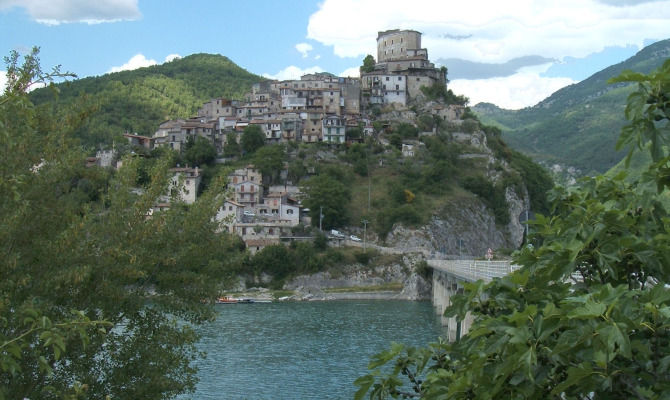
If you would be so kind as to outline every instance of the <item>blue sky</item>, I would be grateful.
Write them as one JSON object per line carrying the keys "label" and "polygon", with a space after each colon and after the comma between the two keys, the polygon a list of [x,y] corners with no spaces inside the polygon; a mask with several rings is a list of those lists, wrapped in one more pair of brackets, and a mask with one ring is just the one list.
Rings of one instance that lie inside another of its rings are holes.
{"label": "blue sky", "polygon": [[377,31],[396,28],[420,30],[431,61],[450,67],[450,88],[471,98],[471,104],[486,100],[506,108],[521,108],[535,104],[563,86],[577,82],[605,67],[630,57],[647,44],[670,37],[670,0],[527,0],[491,1],[414,0],[409,8],[405,0],[296,0],[290,1],[250,0],[240,1],[218,0],[0,0],[0,53],[7,55],[13,49],[25,54],[32,46],[40,46],[42,65],[47,68],[58,64],[81,77],[100,75],[113,71],[160,63],[173,58],[201,52],[223,54],[250,72],[278,79],[298,78],[304,72],[326,71],[341,75],[355,75],[364,55],[376,53]]}

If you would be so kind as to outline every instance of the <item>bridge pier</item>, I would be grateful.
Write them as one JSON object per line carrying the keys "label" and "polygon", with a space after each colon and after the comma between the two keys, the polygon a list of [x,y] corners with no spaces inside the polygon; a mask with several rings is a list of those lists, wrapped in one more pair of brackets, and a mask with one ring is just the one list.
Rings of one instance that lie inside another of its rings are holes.
{"label": "bridge pier", "polygon": [[473,316],[469,312],[461,322],[454,317],[448,318],[443,315],[446,308],[451,305],[451,299],[453,295],[463,293],[463,282],[471,282],[481,279],[487,282],[494,278],[503,276],[519,268],[506,261],[447,260],[446,260],[428,260],[428,264],[433,270],[433,303],[436,313],[441,316],[442,325],[447,327],[447,340],[452,342],[457,340],[469,330],[474,320]]}
{"label": "bridge pier", "polygon": [[447,340],[451,342],[459,340],[461,336],[468,331],[473,321],[473,317],[468,313],[462,322],[453,317],[445,317],[444,312],[447,307],[451,305],[451,299],[454,294],[463,294],[463,286],[457,277],[440,271],[433,270],[433,303],[436,313],[441,316],[441,324],[447,328]]}

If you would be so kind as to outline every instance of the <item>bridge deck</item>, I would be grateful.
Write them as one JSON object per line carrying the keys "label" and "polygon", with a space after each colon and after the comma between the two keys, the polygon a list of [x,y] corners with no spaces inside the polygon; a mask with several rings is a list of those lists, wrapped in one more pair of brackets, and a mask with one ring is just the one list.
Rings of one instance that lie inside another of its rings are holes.
{"label": "bridge deck", "polygon": [[504,276],[520,268],[519,266],[511,264],[509,261],[492,261],[470,260],[428,260],[428,264],[435,270],[451,274],[463,280],[473,282],[481,279],[488,283],[494,278]]}

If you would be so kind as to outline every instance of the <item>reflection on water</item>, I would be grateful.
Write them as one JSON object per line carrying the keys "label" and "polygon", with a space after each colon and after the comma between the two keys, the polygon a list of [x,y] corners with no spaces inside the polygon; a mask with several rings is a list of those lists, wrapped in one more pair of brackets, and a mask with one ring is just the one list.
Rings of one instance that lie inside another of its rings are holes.
{"label": "reflection on water", "polygon": [[200,381],[194,395],[183,397],[200,400],[219,399],[351,399],[356,389],[352,381],[368,372],[366,366],[373,354],[388,348],[392,341],[419,346],[435,340],[443,333],[430,302],[388,301],[332,301],[328,302],[292,302],[261,304],[217,305],[220,315],[216,321],[199,328],[202,338],[198,348],[207,353],[207,358],[198,362]]}

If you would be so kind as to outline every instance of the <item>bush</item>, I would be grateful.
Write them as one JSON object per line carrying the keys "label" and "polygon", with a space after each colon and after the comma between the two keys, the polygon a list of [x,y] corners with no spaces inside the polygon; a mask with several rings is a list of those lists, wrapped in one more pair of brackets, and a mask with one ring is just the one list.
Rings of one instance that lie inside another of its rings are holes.
{"label": "bush", "polygon": [[358,252],[356,253],[355,254],[355,258],[357,262],[363,265],[368,265],[372,257],[370,253],[364,252]]}
{"label": "bush", "polygon": [[481,175],[477,175],[475,176],[466,178],[463,183],[463,187],[476,195],[485,203],[487,207],[491,209],[495,218],[496,224],[501,225],[507,225],[510,221],[508,206],[505,196],[505,188],[501,185],[494,186],[488,179]]}

